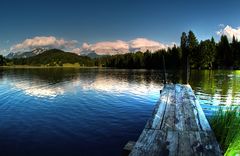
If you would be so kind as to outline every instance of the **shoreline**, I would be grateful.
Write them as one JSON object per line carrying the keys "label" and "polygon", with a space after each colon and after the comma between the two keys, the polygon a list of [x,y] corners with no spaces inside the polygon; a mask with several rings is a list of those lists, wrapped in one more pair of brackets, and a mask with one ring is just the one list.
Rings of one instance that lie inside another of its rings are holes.
{"label": "shoreline", "polygon": [[74,68],[78,69],[82,68],[80,69],[95,68],[93,69],[98,68],[105,68],[107,67],[102,67],[94,66],[90,67],[86,66],[37,66],[21,65],[14,65],[12,66],[0,66],[0,68],[7,68],[12,69],[10,68],[15,69],[22,69],[20,68],[25,69],[36,69],[51,68]]}
{"label": "shoreline", "polygon": [[[55,68],[68,68],[85,69],[122,69],[127,70],[125,69],[134,70],[163,70],[161,69],[154,69],[138,68],[119,68],[109,67],[93,66],[78,66],[74,65],[58,66],[41,66],[25,65],[12,65],[8,66],[4,65],[6,66],[0,66],[0,68],[17,69],[45,69],[43,68],[47,69],[50,68],[48,69]],[[205,69],[201,69],[191,68],[191,70],[195,71],[210,70],[208,71],[213,70],[240,70],[240,68],[221,68]],[[182,69],[166,69],[169,70],[178,70],[182,71]]]}

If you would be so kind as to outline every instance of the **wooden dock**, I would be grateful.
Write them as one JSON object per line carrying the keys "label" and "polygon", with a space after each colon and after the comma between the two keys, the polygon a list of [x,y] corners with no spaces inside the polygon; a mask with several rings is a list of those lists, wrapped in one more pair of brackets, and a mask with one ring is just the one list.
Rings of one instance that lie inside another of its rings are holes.
{"label": "wooden dock", "polygon": [[172,156],[218,156],[222,155],[219,145],[209,124],[200,105],[193,92],[190,85],[171,84],[166,84],[161,92],[160,98],[154,110],[153,114],[151,118],[147,123],[138,140],[133,146],[130,156],[163,156],[167,155]]}

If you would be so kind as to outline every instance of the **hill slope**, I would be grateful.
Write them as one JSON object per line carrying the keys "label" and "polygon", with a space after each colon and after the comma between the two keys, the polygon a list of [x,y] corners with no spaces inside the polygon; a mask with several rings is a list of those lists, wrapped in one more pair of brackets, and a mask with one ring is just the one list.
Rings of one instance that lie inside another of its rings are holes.
{"label": "hill slope", "polygon": [[85,56],[80,56],[76,54],[68,52],[65,52],[61,50],[55,49],[50,49],[52,50],[48,50],[38,55],[31,57],[27,58],[13,59],[13,63],[17,65],[40,65],[57,66],[61,66],[66,63],[72,63],[70,64],[79,63],[80,65],[89,66],[93,66],[94,64],[94,63],[89,57]]}

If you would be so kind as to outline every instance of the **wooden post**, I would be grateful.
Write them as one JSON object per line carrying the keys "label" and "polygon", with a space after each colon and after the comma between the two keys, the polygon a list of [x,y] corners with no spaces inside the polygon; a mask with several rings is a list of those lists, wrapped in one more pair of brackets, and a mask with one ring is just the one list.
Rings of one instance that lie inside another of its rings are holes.
{"label": "wooden post", "polygon": [[182,73],[183,84],[189,84],[190,72],[189,56],[190,55],[185,55],[183,59],[183,75]]}
{"label": "wooden post", "polygon": [[165,61],[164,54],[162,55],[163,63],[163,72],[164,84],[166,84],[167,80],[166,76],[166,72]]}
{"label": "wooden post", "polygon": [[187,57],[186,64],[186,84],[189,84],[190,72],[189,58],[189,54]]}

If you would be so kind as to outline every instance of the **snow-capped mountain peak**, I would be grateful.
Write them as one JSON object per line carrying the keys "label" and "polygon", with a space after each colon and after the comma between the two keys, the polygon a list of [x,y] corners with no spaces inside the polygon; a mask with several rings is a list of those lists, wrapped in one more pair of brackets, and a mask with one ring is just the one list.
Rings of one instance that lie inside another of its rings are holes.
{"label": "snow-capped mountain peak", "polygon": [[40,54],[46,51],[47,50],[49,49],[43,48],[36,48],[31,51],[27,52],[13,52],[9,53],[6,57],[10,59],[17,58],[25,58],[35,56]]}
{"label": "snow-capped mountain peak", "polygon": [[42,53],[46,51],[47,50],[49,49],[43,48],[36,48],[32,50],[32,54],[33,53],[37,55]]}

